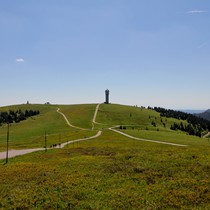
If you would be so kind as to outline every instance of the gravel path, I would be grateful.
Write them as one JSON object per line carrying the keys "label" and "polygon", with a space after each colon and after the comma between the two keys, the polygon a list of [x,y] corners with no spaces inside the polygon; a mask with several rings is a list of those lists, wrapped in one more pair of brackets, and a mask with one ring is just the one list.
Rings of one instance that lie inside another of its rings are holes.
{"label": "gravel path", "polygon": [[[155,140],[144,139],[131,136],[120,131],[113,129],[118,127],[120,126],[115,126],[108,129],[114,132],[118,133],[132,139],[148,142],[163,144],[174,146],[185,147],[188,145],[177,144],[168,142],[157,141]],[[18,156],[23,155],[34,152],[39,151],[45,150],[45,148],[35,148],[33,149],[15,150],[9,150],[8,155],[9,158]],[[94,136],[86,138],[78,139],[70,141],[63,143],[55,148],[62,148],[67,145],[69,144],[73,144],[73,143],[87,140],[96,138],[100,136],[102,132],[103,131],[98,131],[98,133]],[[86,129],[75,126],[70,123],[65,115],[61,112],[60,113],[60,109],[58,107],[57,112],[62,115],[69,126],[75,128],[82,130],[88,130],[90,129]],[[96,124],[100,124],[95,121],[97,116],[98,111],[100,104],[98,104],[95,111],[92,123],[93,123],[93,128],[91,129],[94,129],[94,123]],[[0,152],[0,159],[5,159],[6,157],[6,151],[4,152]],[[48,149],[50,149],[49,147]]]}
{"label": "gravel path", "polygon": [[101,104],[98,104],[96,107],[96,108],[92,122],[92,130],[94,130],[95,123],[96,124],[102,124],[97,122],[96,123],[96,119],[99,107]]}
{"label": "gravel path", "polygon": [[[34,152],[44,150],[44,148],[34,148],[36,149],[32,149],[16,150],[9,150],[8,155],[9,158],[18,156],[23,155]],[[0,159],[6,159],[6,151],[4,152],[0,152]]]}
{"label": "gravel path", "polygon": [[95,123],[97,123],[96,120],[97,115],[100,104],[99,103],[96,107],[96,108],[92,122]]}
{"label": "gravel path", "polygon": [[[9,158],[23,155],[34,152],[39,151],[45,150],[45,148],[36,148],[32,149],[16,150],[9,150],[8,155]],[[67,145],[69,144],[73,144],[73,143],[87,140],[96,138],[100,136],[102,132],[103,131],[98,131],[98,133],[94,136],[89,137],[85,138],[79,139],[74,140],[63,143],[60,145],[56,146],[56,148],[62,148]],[[82,130],[88,130],[90,129],[86,129],[75,126],[70,123],[65,115],[61,112],[60,113],[60,109],[58,107],[57,112],[62,115],[69,126],[75,128]],[[6,159],[6,151],[4,152],[0,152],[0,160],[2,159]],[[95,122],[95,118],[96,118],[99,105],[99,103],[96,108],[96,110],[93,119]],[[53,148],[49,148],[47,149],[51,149]]]}
{"label": "gravel path", "polygon": [[108,129],[110,130],[125,136],[129,138],[141,141],[156,143],[169,145],[174,146],[185,147],[189,145],[176,144],[176,143],[165,142],[153,140],[139,138],[131,136],[120,131],[113,129],[120,126],[116,126]]}
{"label": "gravel path", "polygon": [[60,110],[60,107],[59,109],[58,107],[57,112],[62,115],[67,123],[70,127],[82,130],[90,130],[88,129],[87,129],[75,126],[70,123],[67,118]]}
{"label": "gravel path", "polygon": [[[31,149],[17,150],[9,150],[8,155],[9,158],[23,155],[34,152],[39,151],[45,150],[45,148],[33,148],[35,149]],[[102,132],[103,131],[98,131],[98,133],[94,136],[89,137],[85,138],[78,139],[69,141],[61,144],[60,146],[58,145],[54,148],[62,148],[69,144],[73,144],[73,143],[87,140],[96,138],[100,136]],[[4,152],[0,152],[0,159],[6,159],[6,151]],[[53,149],[51,148],[46,148],[49,149]]]}

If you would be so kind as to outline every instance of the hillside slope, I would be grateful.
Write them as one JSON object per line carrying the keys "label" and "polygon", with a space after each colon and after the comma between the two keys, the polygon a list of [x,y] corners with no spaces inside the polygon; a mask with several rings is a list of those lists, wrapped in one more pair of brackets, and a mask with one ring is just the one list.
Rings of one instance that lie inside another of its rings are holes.
{"label": "hillside slope", "polygon": [[140,139],[151,140],[187,145],[199,145],[201,141],[200,137],[193,136],[184,131],[178,130],[171,130],[171,126],[175,123],[178,124],[182,123],[183,126],[188,125],[188,122],[184,120],[179,120],[174,118],[166,117],[161,116],[159,113],[152,109],[148,109],[139,107],[129,106],[114,104],[101,104],[98,113],[96,121],[101,124],[97,125],[103,129],[107,129],[114,126],[116,130],[117,128],[121,132]]}
{"label": "hillside slope", "polygon": [[[182,134],[177,135],[177,132],[172,132],[174,140],[179,139],[180,141],[197,142],[197,144],[186,147],[179,147],[129,139],[126,137],[108,130],[103,130],[102,134],[99,138],[86,141],[60,149],[53,149],[46,152],[42,151],[14,158],[12,158],[6,166],[3,161],[0,161],[0,209],[105,209],[116,210],[141,209],[210,209],[209,196],[210,198],[210,178],[209,180],[210,169],[209,164],[210,154],[209,141]],[[154,134],[154,138],[161,134],[167,132],[148,131]]]}
{"label": "hillside slope", "polygon": [[[57,144],[70,140],[90,136],[97,132],[91,131],[82,131],[69,127],[63,117],[57,111],[59,106],[66,114],[68,111],[74,113],[73,110],[76,108],[73,106],[46,105],[32,104],[27,105],[23,105],[17,105],[5,107],[0,107],[0,112],[12,110],[27,110],[31,109],[40,111],[39,115],[32,117],[18,123],[14,123],[10,124],[10,149],[16,149],[44,147],[45,143],[45,133],[46,131],[48,145]],[[78,111],[77,118],[73,113],[71,120],[77,123],[76,125],[80,126],[84,126],[88,127],[91,121],[89,115],[82,120],[75,120],[81,116],[87,116],[81,110],[81,106],[78,106]],[[0,128],[0,151],[4,151],[6,149],[6,145],[7,125],[3,124]],[[86,107],[86,109],[89,109],[89,106],[83,106],[82,107]],[[90,107],[95,107],[92,104]]]}
{"label": "hillside slope", "polygon": [[206,111],[195,115],[197,116],[205,119],[210,121],[210,109],[209,109]]}
{"label": "hillside slope", "polygon": [[[39,109],[41,114],[18,123],[12,124],[10,128],[11,133],[10,148],[18,148],[40,147],[45,142],[43,132],[47,131],[47,142],[52,143],[64,142],[89,135],[93,136],[98,131],[91,128],[102,129],[102,134],[96,138],[71,144],[63,148],[41,151],[9,159],[9,163],[5,164],[5,160],[0,160],[0,209],[108,209],[112,210],[131,209],[210,209],[210,181],[209,177],[210,171],[209,161],[210,157],[210,149],[208,139],[188,135],[184,132],[171,130],[170,126],[175,122],[182,122],[177,119],[162,117],[156,111],[135,107],[112,104],[100,104],[94,128],[91,125],[96,105],[32,105],[28,106],[24,105],[0,108],[0,110],[26,108]],[[5,124],[0,129],[0,149],[4,149],[7,128]],[[72,125],[88,129],[86,131],[68,126],[63,116],[57,112],[58,107]],[[163,143],[166,142],[180,143],[188,146],[182,147]],[[138,138],[133,139],[121,134],[121,132]],[[145,139],[153,139],[156,141],[145,141]],[[112,130],[109,128],[119,125]]]}
{"label": "hillside slope", "polygon": [[[171,125],[175,122],[180,122],[180,120],[175,119],[171,118],[161,117],[159,113],[153,110],[149,109],[131,106],[120,105],[116,104],[101,104],[99,108],[99,109],[96,121],[102,124],[105,128],[108,127],[116,125],[126,125],[129,129],[129,127],[133,127],[138,128],[142,130],[155,130],[159,129],[166,130],[170,130]],[[181,122],[185,123],[184,121]]]}
{"label": "hillside slope", "polygon": [[[184,126],[187,122],[172,118],[161,117],[159,113],[154,110],[144,108],[114,104],[100,104],[95,122],[93,127],[93,118],[97,105],[97,104],[60,105],[48,105],[30,104],[28,105],[18,105],[0,108],[0,112],[4,111],[21,109],[22,110],[31,109],[40,111],[39,115],[31,117],[18,123],[12,123],[10,126],[10,149],[39,148],[45,146],[45,131],[47,135],[47,144],[49,148],[52,144],[57,144],[80,138],[89,137],[95,135],[98,130],[103,130],[118,126],[122,131],[134,136],[141,138],[168,141],[174,143],[182,143],[181,136],[187,136],[186,132],[178,131],[179,130],[173,131],[170,129],[172,124],[182,122]],[[7,126],[4,123],[0,128],[0,151],[5,151],[6,145]],[[66,122],[63,116],[57,112],[58,108],[66,117],[71,124],[76,127],[70,127]],[[187,139],[191,139],[192,137],[187,137]]]}

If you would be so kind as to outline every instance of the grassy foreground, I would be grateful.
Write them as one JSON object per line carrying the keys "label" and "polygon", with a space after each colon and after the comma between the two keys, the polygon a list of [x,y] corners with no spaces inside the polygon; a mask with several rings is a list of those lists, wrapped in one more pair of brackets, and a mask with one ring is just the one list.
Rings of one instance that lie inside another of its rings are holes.
{"label": "grassy foreground", "polygon": [[131,140],[110,131],[104,131],[102,136],[97,139],[79,143],[74,145],[70,145],[64,149],[51,150],[46,153],[39,152],[12,159],[8,165],[0,164],[0,208],[3,209],[127,209],[210,209],[210,166],[209,162],[210,158],[209,148],[205,146],[196,147],[192,146],[183,148]]}

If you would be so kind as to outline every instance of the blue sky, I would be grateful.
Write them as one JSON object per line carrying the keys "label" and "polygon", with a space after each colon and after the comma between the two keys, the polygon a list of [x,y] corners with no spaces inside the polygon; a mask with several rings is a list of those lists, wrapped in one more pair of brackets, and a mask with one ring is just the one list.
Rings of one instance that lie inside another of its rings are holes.
{"label": "blue sky", "polygon": [[99,0],[18,0],[0,0],[0,86],[1,90],[0,99],[0,106],[23,103],[28,100],[32,103],[44,103],[48,101],[52,103],[61,104],[94,103],[103,102],[105,89],[110,89],[110,102],[115,103],[144,106],[158,106],[176,109],[210,109],[210,99],[209,95],[210,85],[210,31],[209,27],[210,19],[210,2],[206,0]]}

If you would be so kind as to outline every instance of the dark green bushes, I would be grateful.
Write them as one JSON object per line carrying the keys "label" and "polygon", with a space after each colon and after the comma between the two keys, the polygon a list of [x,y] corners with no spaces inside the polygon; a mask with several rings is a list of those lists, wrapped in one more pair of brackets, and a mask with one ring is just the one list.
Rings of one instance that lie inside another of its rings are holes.
{"label": "dark green bushes", "polygon": [[0,126],[4,123],[11,123],[15,122],[17,123],[21,121],[25,120],[29,117],[37,115],[40,113],[39,110],[27,110],[23,111],[19,109],[19,110],[14,111],[12,110],[0,112]]}

